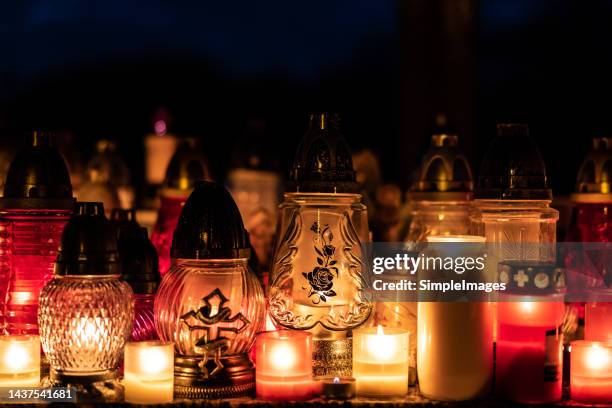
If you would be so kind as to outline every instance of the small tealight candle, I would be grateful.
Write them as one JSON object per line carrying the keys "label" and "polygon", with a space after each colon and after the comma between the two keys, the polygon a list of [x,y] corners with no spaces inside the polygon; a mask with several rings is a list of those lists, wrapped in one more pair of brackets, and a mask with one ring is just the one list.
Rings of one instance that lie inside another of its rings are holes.
{"label": "small tealight candle", "polygon": [[256,392],[257,398],[268,400],[304,400],[313,397],[314,387],[312,365],[312,337],[308,332],[282,330],[260,333],[256,338],[256,355],[257,359],[256,374]]}
{"label": "small tealight candle", "polygon": [[174,344],[157,341],[144,341],[142,342],[130,342],[125,345],[124,366],[125,401],[130,403],[143,404],[153,404],[168,403],[173,401],[174,359]]}
{"label": "small tealight candle", "polygon": [[357,379],[357,396],[374,397],[383,397],[402,396],[408,393],[408,360],[409,332],[398,328],[384,328],[380,325],[376,327],[363,328],[353,331],[353,376]]}
{"label": "small tealight candle", "polygon": [[571,349],[570,378],[570,393],[571,399],[579,402],[596,403],[608,403],[612,402],[612,343],[595,342],[591,341],[582,340],[571,342]]}
{"label": "small tealight candle", "polygon": [[355,386],[355,378],[351,377],[339,377],[327,376],[319,379],[322,385],[322,394],[325,399],[339,399],[344,400],[354,398],[356,393]]}
{"label": "small tealight candle", "polygon": [[38,387],[40,383],[40,340],[39,336],[29,335],[10,335],[5,336],[0,336],[0,387]]}

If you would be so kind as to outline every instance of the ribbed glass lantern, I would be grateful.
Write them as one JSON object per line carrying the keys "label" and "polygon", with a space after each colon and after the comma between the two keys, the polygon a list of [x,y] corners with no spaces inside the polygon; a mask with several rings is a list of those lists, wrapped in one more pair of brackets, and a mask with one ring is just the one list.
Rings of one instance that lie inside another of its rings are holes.
{"label": "ribbed glass lantern", "polygon": [[53,277],[53,267],[63,229],[73,210],[74,202],[68,170],[62,157],[56,149],[51,146],[52,134],[36,131],[31,134],[27,144],[14,158],[9,169],[4,190],[4,197],[0,198],[0,321],[0,326],[5,327],[8,334],[38,334],[37,312],[39,295],[42,288]]}
{"label": "ribbed glass lantern", "polygon": [[221,398],[241,396],[253,392],[255,384],[254,367],[248,356],[256,334],[263,329],[265,306],[262,288],[255,275],[248,267],[250,252],[249,242],[239,211],[230,194],[223,186],[208,181],[199,181],[183,208],[174,235],[172,246],[172,266],[163,278],[155,299],[155,314],[157,330],[161,340],[175,343],[175,395],[179,397],[196,398]]}
{"label": "ribbed glass lantern", "polygon": [[145,341],[158,339],[155,327],[153,307],[155,293],[160,281],[157,252],[149,239],[146,228],[140,226],[136,221],[134,209],[125,210],[121,209],[114,209],[111,218],[117,229],[118,245],[121,263],[122,279],[130,285],[134,293],[134,317],[130,341]]}
{"label": "ribbed glass lantern", "polygon": [[133,316],[132,291],[127,283],[120,280],[120,267],[115,229],[105,217],[102,203],[78,203],[74,214],[66,225],[54,270],[55,276],[41,291],[38,318],[43,349],[49,360],[52,384],[87,384],[115,378],[124,344],[129,338]]}
{"label": "ribbed glass lantern", "polygon": [[364,293],[367,285],[363,275],[364,257],[360,243],[368,241],[369,234],[366,208],[362,203],[356,182],[349,147],[339,131],[338,116],[322,113],[311,115],[309,128],[297,152],[288,187],[280,208],[277,243],[271,269],[271,284],[269,298],[271,316],[276,324],[289,329],[310,331],[313,335],[313,367],[315,376],[332,375],[350,375],[352,362],[350,330],[363,324],[370,316],[372,304]]}
{"label": "ribbed glass lantern", "polygon": [[208,170],[204,156],[198,149],[196,140],[192,138],[186,138],[181,141],[167,168],[164,184],[160,192],[160,206],[156,223],[150,238],[158,253],[159,259],[159,268],[162,275],[166,273],[170,267],[171,261],[171,249],[172,239],[182,208],[198,180],[209,178]]}

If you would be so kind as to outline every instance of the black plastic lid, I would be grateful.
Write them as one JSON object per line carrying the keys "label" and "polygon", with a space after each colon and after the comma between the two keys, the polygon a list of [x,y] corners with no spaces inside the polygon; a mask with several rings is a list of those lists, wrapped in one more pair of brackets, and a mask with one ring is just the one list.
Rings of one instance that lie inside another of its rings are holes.
{"label": "black plastic lid", "polygon": [[188,191],[194,188],[196,181],[209,178],[209,174],[205,156],[200,150],[196,138],[183,138],[180,143],[167,168],[165,180],[165,187],[167,188]]}
{"label": "black plastic lid", "polygon": [[552,192],[547,185],[546,171],[544,162],[535,143],[529,135],[528,125],[523,124],[497,124],[497,136],[491,144],[482,163],[475,196],[476,199],[521,200],[552,200]]}
{"label": "black plastic lid", "polygon": [[173,259],[227,259],[250,258],[250,243],[239,211],[231,195],[222,185],[213,182],[201,180],[197,183],[195,188],[187,200],[180,215],[177,226],[174,232],[171,253]]}
{"label": "black plastic lid", "polygon": [[149,239],[147,229],[141,226],[136,222],[134,209],[113,209],[111,217],[111,221],[115,226],[117,230],[118,249],[120,257],[122,274],[122,279],[129,283],[135,294],[154,294],[159,284],[161,278],[159,272],[157,251]]}
{"label": "black plastic lid", "polygon": [[121,272],[120,268],[116,229],[105,216],[103,204],[98,202],[77,202],[74,213],[66,225],[63,232],[60,246],[55,265],[54,274],[59,275],[119,275]]}
{"label": "black plastic lid", "polygon": [[31,209],[47,209],[70,210],[74,207],[75,200],[72,196],[72,188],[67,167],[60,153],[51,146],[51,133],[35,131],[28,136],[27,146],[21,149],[14,158],[9,168],[4,189],[4,197],[0,199],[0,208]]}
{"label": "black plastic lid", "polygon": [[356,181],[356,176],[353,166],[351,152],[345,139],[339,131],[339,115],[324,113],[315,113],[310,115],[309,127],[298,148],[289,177],[287,192],[359,193],[359,187]]}
{"label": "black plastic lid", "polygon": [[437,133],[432,135],[430,147],[424,156],[419,171],[419,179],[411,186],[409,197],[414,200],[470,200],[473,189],[473,180],[470,165],[458,146],[458,135],[448,133]]}
{"label": "black plastic lid", "polygon": [[505,293],[531,295],[553,293],[565,289],[565,269],[551,262],[528,261],[509,260],[498,263],[498,281],[507,284]]}

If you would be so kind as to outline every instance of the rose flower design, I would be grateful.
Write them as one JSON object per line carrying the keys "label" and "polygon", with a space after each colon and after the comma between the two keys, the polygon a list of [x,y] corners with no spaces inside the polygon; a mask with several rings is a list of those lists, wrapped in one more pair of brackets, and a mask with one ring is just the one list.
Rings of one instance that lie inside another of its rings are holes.
{"label": "rose flower design", "polygon": [[318,266],[315,266],[312,271],[301,273],[311,286],[302,288],[309,291],[309,297],[313,297],[313,303],[318,305],[321,301],[326,302],[328,297],[336,296],[336,292],[333,289],[333,279],[338,276],[338,268],[334,265],[338,262],[332,259],[336,249],[332,244],[333,235],[326,223],[321,231],[319,224],[315,222],[310,229],[315,233],[314,242],[314,248],[317,255],[317,260]]}

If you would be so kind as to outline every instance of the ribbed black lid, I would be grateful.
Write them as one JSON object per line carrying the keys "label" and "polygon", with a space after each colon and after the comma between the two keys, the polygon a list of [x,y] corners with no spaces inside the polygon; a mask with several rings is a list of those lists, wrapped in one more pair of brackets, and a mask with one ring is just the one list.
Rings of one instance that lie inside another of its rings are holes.
{"label": "ribbed black lid", "polygon": [[309,127],[298,148],[290,174],[287,188],[287,192],[310,192],[355,193],[359,192],[359,187],[357,183],[350,150],[348,145],[339,128],[340,122],[338,115],[326,113],[312,113],[310,117]]}
{"label": "ribbed black lid", "polygon": [[69,173],[61,155],[51,144],[51,133],[35,131],[28,136],[26,146],[19,151],[13,160],[9,168],[4,189],[4,197],[0,199],[0,208],[49,209],[69,210],[73,208],[75,200],[72,196],[72,188]]}
{"label": "ribbed black lid", "polygon": [[117,233],[115,228],[105,216],[103,204],[96,202],[77,202],[74,213],[64,228],[54,270],[56,275],[119,275],[121,272],[117,242]]}
{"label": "ribbed black lid", "polygon": [[194,190],[186,201],[179,218],[177,226],[174,232],[171,253],[173,259],[226,259],[249,258],[250,254],[250,243],[239,211],[229,192],[222,185],[202,180],[197,183]]}
{"label": "ribbed black lid", "polygon": [[506,293],[513,294],[521,294],[530,295],[552,293],[565,289],[565,269],[551,262],[529,261],[508,260],[498,263],[498,281],[506,284]]}
{"label": "ribbed black lid", "polygon": [[530,137],[527,125],[523,124],[498,124],[497,129],[497,136],[491,144],[482,163],[477,188],[475,192],[476,199],[524,200],[552,200],[552,192],[547,185],[546,171],[544,162],[535,143]]}
{"label": "ribbed black lid", "polygon": [[200,151],[196,138],[183,138],[180,143],[167,168],[165,180],[165,187],[173,189],[183,190],[187,191],[193,189],[197,181],[209,178],[208,168],[206,162],[205,155]]}
{"label": "ribbed black lid", "polygon": [[457,134],[437,133],[432,135],[430,147],[424,156],[419,171],[418,179],[411,187],[409,194],[411,199],[422,200],[469,200],[473,189],[473,180],[470,165],[458,146],[459,142]]}
{"label": "ribbed black lid", "polygon": [[118,249],[120,256],[122,275],[122,279],[129,283],[135,294],[154,294],[159,284],[161,278],[159,272],[157,251],[149,239],[147,229],[139,225],[136,221],[134,209],[113,209],[111,216],[111,221],[115,226],[117,230]]}

